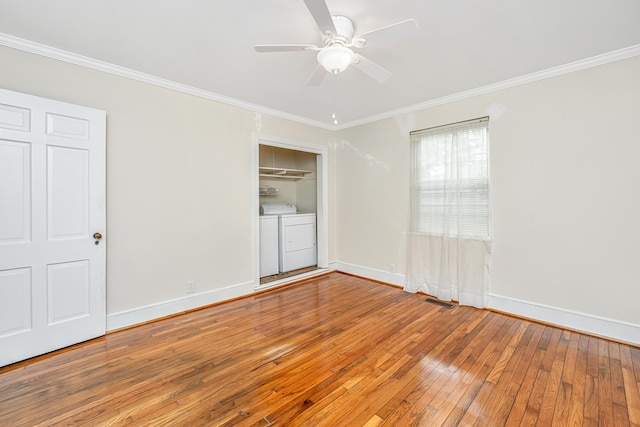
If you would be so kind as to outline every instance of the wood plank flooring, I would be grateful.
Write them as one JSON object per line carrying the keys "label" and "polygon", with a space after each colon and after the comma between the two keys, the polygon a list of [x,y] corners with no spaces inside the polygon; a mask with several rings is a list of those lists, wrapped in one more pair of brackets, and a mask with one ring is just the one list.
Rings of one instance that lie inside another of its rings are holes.
{"label": "wood plank flooring", "polygon": [[66,425],[253,426],[472,426],[575,426],[640,426],[640,349],[475,308],[454,306],[451,310],[425,301],[425,295],[408,294],[399,289],[336,273],[295,285],[122,331],[50,355],[0,369],[0,426]]}

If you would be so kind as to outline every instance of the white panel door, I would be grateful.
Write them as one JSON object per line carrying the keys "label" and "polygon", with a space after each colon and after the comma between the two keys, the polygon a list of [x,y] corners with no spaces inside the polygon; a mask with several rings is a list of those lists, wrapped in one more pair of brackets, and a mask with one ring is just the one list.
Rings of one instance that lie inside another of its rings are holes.
{"label": "white panel door", "polygon": [[105,136],[106,114],[101,111],[0,89],[0,366],[6,365],[102,335],[106,330],[105,279],[106,240],[100,235],[105,235]]}

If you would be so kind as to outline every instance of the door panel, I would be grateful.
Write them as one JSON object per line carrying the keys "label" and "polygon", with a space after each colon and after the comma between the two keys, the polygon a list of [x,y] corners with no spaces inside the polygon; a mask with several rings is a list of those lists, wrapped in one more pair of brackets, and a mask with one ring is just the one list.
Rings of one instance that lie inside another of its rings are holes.
{"label": "door panel", "polygon": [[13,105],[0,104],[0,128],[22,131],[30,131],[30,109],[18,107]]}
{"label": "door panel", "polygon": [[80,238],[88,236],[88,225],[89,201],[88,186],[89,180],[88,151],[64,147],[48,146],[48,178],[48,232],[50,240],[61,239]]}
{"label": "door panel", "polygon": [[30,268],[15,269],[0,271],[0,338],[6,336],[22,332],[27,331],[31,328],[31,272]]}
{"label": "door panel", "polygon": [[12,207],[4,210],[0,215],[0,245],[10,243],[25,242],[29,240],[31,226],[30,217],[30,201],[31,197],[30,182],[30,155],[29,144],[20,142],[0,140],[0,198],[3,202],[3,206]]}
{"label": "door panel", "polygon": [[79,261],[48,265],[47,284],[48,306],[48,314],[49,312],[48,324],[51,325],[88,316],[90,314],[89,309],[89,260]]}
{"label": "door panel", "polygon": [[74,117],[67,117],[49,113],[46,115],[47,119],[47,124],[46,131],[47,135],[56,136],[63,138],[72,138],[84,140],[89,140],[89,134],[90,122],[85,119]]}
{"label": "door panel", "polygon": [[105,235],[105,112],[0,89],[0,366],[8,364],[102,335],[106,328],[105,279],[106,238],[96,242],[92,236],[95,231]]}

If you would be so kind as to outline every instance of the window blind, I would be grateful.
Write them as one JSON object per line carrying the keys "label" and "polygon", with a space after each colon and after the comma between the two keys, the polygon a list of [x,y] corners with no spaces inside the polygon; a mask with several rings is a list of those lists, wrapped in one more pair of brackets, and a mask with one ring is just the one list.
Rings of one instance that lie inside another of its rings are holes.
{"label": "window blind", "polygon": [[480,239],[490,239],[489,214],[489,166],[488,119],[484,118],[415,132],[411,133],[412,157],[411,202],[411,226],[412,232]]}

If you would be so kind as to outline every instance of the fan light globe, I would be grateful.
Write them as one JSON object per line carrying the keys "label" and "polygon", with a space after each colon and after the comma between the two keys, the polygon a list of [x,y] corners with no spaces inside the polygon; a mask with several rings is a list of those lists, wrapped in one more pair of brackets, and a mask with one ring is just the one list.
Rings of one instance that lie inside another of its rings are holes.
{"label": "fan light globe", "polygon": [[318,62],[328,71],[334,74],[337,74],[345,70],[351,63],[354,54],[350,49],[340,45],[334,45],[325,48],[318,53],[317,58]]}

